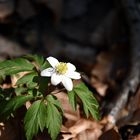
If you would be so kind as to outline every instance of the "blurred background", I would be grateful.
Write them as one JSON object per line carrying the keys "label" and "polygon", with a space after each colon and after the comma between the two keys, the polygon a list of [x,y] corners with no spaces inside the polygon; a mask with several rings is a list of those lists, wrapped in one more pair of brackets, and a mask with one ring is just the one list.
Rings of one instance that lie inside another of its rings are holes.
{"label": "blurred background", "polygon": [[127,44],[128,40],[127,31],[127,24],[124,16],[122,10],[121,5],[119,1],[105,0],[58,0],[15,0],[0,0],[0,59],[16,57],[29,53],[42,55],[46,57],[51,55],[61,60],[70,61],[77,65],[80,69],[88,74],[90,74],[94,64],[100,59],[100,52],[102,57],[108,57],[105,59],[110,59],[108,64],[104,65],[110,65],[110,77],[114,78],[118,67],[126,67],[129,62],[129,47]]}

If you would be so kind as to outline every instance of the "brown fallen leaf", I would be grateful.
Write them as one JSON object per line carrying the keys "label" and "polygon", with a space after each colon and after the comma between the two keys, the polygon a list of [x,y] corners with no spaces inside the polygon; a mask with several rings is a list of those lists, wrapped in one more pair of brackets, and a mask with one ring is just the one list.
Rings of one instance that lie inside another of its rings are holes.
{"label": "brown fallen leaf", "polygon": [[77,106],[77,110],[75,111],[73,110],[69,102],[69,100],[67,94],[64,92],[60,92],[56,94],[55,95],[61,103],[64,110],[64,116],[67,120],[65,123],[65,127],[69,128],[70,127],[74,124],[76,123],[74,122],[77,122],[80,118],[80,113],[79,106]]}
{"label": "brown fallen leaf", "polygon": [[88,140],[98,140],[99,136],[101,136],[102,132],[103,133],[101,129],[97,128],[93,129],[88,129],[86,130],[87,134]]}
{"label": "brown fallen leaf", "polygon": [[99,138],[99,140],[112,140],[110,139],[117,140],[121,140],[121,138],[118,132],[115,131],[117,130],[111,129],[102,134]]}
{"label": "brown fallen leaf", "polygon": [[140,140],[140,134],[136,136],[131,136],[127,139],[130,140]]}
{"label": "brown fallen leaf", "polygon": [[80,120],[76,122],[76,124],[69,128],[69,132],[71,132],[73,134],[78,134],[83,131],[89,129],[96,129],[94,128],[99,129],[103,128],[102,127],[98,122],[89,120],[87,119],[80,119]]}

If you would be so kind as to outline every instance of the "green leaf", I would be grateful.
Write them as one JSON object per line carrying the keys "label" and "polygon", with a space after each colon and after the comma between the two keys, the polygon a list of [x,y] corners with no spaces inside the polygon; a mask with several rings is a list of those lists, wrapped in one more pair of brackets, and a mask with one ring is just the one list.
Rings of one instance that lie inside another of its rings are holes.
{"label": "green leaf", "polygon": [[10,60],[6,60],[0,63],[0,75],[9,75],[16,74],[20,72],[28,71],[32,71],[32,70],[34,67],[34,65],[27,60],[23,58],[16,58],[18,59]]}
{"label": "green leaf", "polygon": [[74,111],[76,111],[76,104],[77,106],[76,101],[76,95],[74,91],[74,90],[70,91],[69,90],[68,95],[69,101]]}
{"label": "green leaf", "polygon": [[25,116],[24,121],[26,134],[27,140],[32,140],[33,136],[37,135],[38,131],[41,130],[41,132],[42,132],[46,125],[47,119],[47,109],[45,103],[41,100],[37,100],[39,101],[35,101],[28,110]]}
{"label": "green leaf", "polygon": [[34,78],[34,82],[38,83],[39,87],[38,91],[43,95],[46,96],[48,86],[49,78],[45,77],[38,76]]}
{"label": "green leaf", "polygon": [[53,140],[54,140],[58,137],[57,136],[60,132],[61,127],[62,123],[62,116],[58,109],[57,108],[57,107],[61,108],[59,101],[55,99],[54,98],[52,95],[48,95],[47,98],[47,125],[48,131],[52,139]]}
{"label": "green leaf", "polygon": [[31,61],[35,61],[38,66],[39,66],[43,65],[44,61],[44,60],[43,56],[36,55],[32,55],[28,54],[30,55],[26,55],[23,57]]}
{"label": "green leaf", "polygon": [[4,117],[2,116],[7,117],[17,109],[21,107],[25,102],[30,100],[34,97],[30,95],[26,95],[28,96],[18,96],[13,98],[8,101],[4,100],[3,103],[0,104],[3,104],[3,108],[0,108],[0,116],[2,117]]}
{"label": "green leaf", "polygon": [[64,113],[62,106],[60,102],[56,97],[57,96],[49,95],[47,97],[47,101],[53,104],[58,108],[59,108],[62,113]]}
{"label": "green leaf", "polygon": [[15,87],[15,92],[17,96],[21,95],[26,92],[28,91],[28,89],[24,87],[17,87],[16,89]]}
{"label": "green leaf", "polygon": [[99,105],[95,97],[94,97],[92,92],[88,89],[84,83],[80,83],[80,84],[76,86],[73,90],[74,93],[75,91],[75,93],[81,100],[83,104],[84,111],[87,117],[89,117],[89,112],[97,121],[99,118]]}
{"label": "green leaf", "polygon": [[42,57],[44,56],[34,55],[27,55],[25,56],[24,57],[24,58],[28,58],[27,59],[35,62],[37,66],[37,67],[40,71],[51,66],[49,65],[51,64],[47,63],[47,61]]}
{"label": "green leaf", "polygon": [[0,75],[0,84],[2,84],[3,80],[4,82],[5,76],[4,75]]}
{"label": "green leaf", "polygon": [[18,80],[16,83],[16,85],[18,85],[23,84],[21,85],[25,84],[27,84],[25,85],[29,88],[33,88],[38,85],[37,84],[37,83],[34,82],[34,78],[38,75],[36,72],[33,72],[29,73],[25,75],[19,79]]}

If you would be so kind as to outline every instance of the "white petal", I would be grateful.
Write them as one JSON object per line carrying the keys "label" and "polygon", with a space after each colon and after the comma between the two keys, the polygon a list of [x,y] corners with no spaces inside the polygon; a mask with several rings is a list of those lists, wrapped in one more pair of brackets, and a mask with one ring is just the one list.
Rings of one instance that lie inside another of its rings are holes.
{"label": "white petal", "polygon": [[73,64],[69,63],[67,63],[68,71],[75,71],[76,69],[76,68]]}
{"label": "white petal", "polygon": [[67,89],[65,90],[71,91],[73,88],[73,83],[71,79],[67,77],[63,76],[62,82],[63,86]]}
{"label": "white petal", "polygon": [[50,77],[54,72],[54,68],[50,68],[52,67],[45,69],[42,71],[41,72],[41,76],[43,76]]}
{"label": "white petal", "polygon": [[58,66],[59,62],[56,58],[52,57],[48,57],[47,59],[49,63],[50,63],[53,68],[57,67],[56,66],[57,64]]}
{"label": "white petal", "polygon": [[80,79],[81,77],[79,72],[71,71],[73,72],[69,72],[65,75],[68,77],[72,79]]}
{"label": "white petal", "polygon": [[51,81],[52,85],[58,85],[62,80],[62,76],[55,73],[53,73],[51,77]]}

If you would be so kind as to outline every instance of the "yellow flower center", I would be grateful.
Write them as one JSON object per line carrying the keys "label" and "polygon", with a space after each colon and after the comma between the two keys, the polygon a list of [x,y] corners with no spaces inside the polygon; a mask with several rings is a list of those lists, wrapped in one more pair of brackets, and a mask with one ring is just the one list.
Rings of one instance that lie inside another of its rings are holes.
{"label": "yellow flower center", "polygon": [[60,74],[65,74],[67,71],[68,70],[67,63],[61,62],[56,66],[56,71]]}

